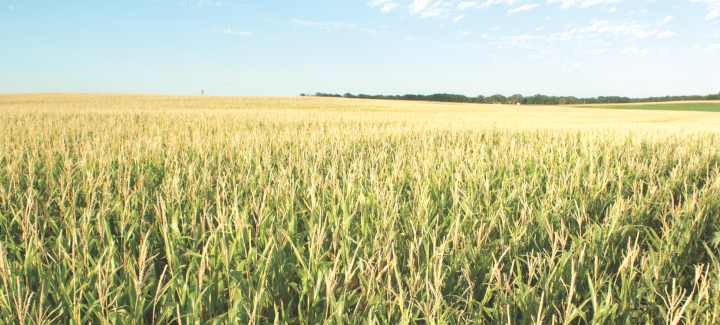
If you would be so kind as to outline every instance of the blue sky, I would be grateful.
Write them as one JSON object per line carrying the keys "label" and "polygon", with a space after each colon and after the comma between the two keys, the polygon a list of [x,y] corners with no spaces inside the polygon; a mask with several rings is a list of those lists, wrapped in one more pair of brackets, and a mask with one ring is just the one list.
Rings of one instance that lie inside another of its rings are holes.
{"label": "blue sky", "polygon": [[499,94],[599,96],[616,95],[634,97],[720,93],[720,0],[468,0],[273,1],[192,1],[186,0],[58,1],[0,0],[0,93],[33,92],[97,92],[199,94],[201,89],[212,95],[293,95],[316,92],[382,94],[426,94],[446,92],[472,96]]}

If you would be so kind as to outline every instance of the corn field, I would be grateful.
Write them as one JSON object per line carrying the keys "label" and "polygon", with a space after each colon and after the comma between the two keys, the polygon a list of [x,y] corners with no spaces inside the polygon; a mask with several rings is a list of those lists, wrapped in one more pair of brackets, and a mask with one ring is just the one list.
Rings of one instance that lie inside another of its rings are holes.
{"label": "corn field", "polygon": [[411,102],[311,98],[216,97],[116,95],[0,94],[0,324],[459,324],[720,324],[720,114],[703,112],[638,111]]}

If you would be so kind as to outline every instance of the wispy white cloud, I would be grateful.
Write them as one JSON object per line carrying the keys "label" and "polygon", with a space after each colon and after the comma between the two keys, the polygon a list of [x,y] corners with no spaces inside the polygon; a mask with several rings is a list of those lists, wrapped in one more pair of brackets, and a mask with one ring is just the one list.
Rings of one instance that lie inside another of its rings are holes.
{"label": "wispy white cloud", "polygon": [[673,19],[675,18],[672,16],[668,16],[666,17],[665,17],[663,21],[658,22],[659,27],[660,26],[665,24],[669,22]]}
{"label": "wispy white cloud", "polygon": [[14,7],[12,6],[7,7],[10,9],[8,10],[14,10]]}
{"label": "wispy white cloud", "polygon": [[337,22],[330,22],[332,23],[324,22],[317,22],[305,21],[295,19],[291,20],[298,26],[313,27],[321,29],[332,30],[347,28],[353,28],[358,27],[354,24],[348,24]]}
{"label": "wispy white cloud", "polygon": [[630,53],[637,53],[637,51],[638,49],[634,47],[630,47],[623,50],[621,50],[619,54],[622,55]]}
{"label": "wispy white cloud", "polygon": [[465,17],[467,17],[467,15],[460,15],[454,18],[453,19],[454,22],[456,23]]}
{"label": "wispy white cloud", "polygon": [[399,7],[400,4],[398,3],[387,3],[385,4],[384,4],[381,10],[381,12],[388,12],[398,7]]}
{"label": "wispy white cloud", "polygon": [[625,54],[641,53],[650,55],[657,53],[661,50],[653,50],[653,47],[639,48],[635,46],[630,47],[612,48],[612,40],[625,40],[630,41],[638,39],[665,39],[680,34],[670,31],[658,30],[654,23],[640,23],[636,21],[630,21],[623,23],[614,23],[592,19],[588,25],[580,26],[567,25],[566,30],[542,35],[543,29],[539,27],[535,29],[540,34],[529,34],[498,36],[493,38],[485,34],[483,38],[488,39],[490,44],[494,45],[501,50],[528,50],[533,55],[549,59],[570,48],[576,48],[575,53],[582,48],[588,49],[581,53],[594,54],[606,53]]}
{"label": "wispy white cloud", "polygon": [[[512,5],[516,3],[527,1],[528,0],[482,0],[478,1],[456,0],[369,0],[368,6],[375,7],[379,7],[381,12],[388,12],[398,8],[402,8],[407,11],[410,15],[417,16],[421,18],[433,17],[435,18],[452,20],[457,22],[458,17],[464,17],[462,11],[474,8],[483,8],[499,4]],[[538,4],[527,4],[517,8],[509,10],[511,14],[517,12],[530,9],[539,6]],[[613,2],[618,0],[609,0]]]}
{"label": "wispy white cloud", "polygon": [[574,70],[583,66],[585,64],[582,62],[564,62],[562,68],[563,71],[570,71]]}
{"label": "wispy white cloud", "polygon": [[707,8],[708,13],[705,19],[710,20],[710,19],[714,19],[720,17],[720,0],[691,0],[691,2],[703,3],[704,4],[708,6],[708,10]]}
{"label": "wispy white cloud", "polygon": [[607,48],[603,48],[599,50],[595,50],[587,51],[584,53],[595,54],[601,54],[607,52],[608,50]]}
{"label": "wispy white cloud", "polygon": [[[439,1],[431,2],[427,0],[414,0],[413,4],[409,8],[410,13],[415,15],[419,15],[420,18],[431,17],[439,18],[443,19],[454,18],[458,11],[453,1]],[[414,7],[412,6],[418,4]]]}
{"label": "wispy white cloud", "polygon": [[697,45],[692,47],[687,47],[683,49],[683,51],[689,54],[714,54],[720,52],[720,44],[712,44],[705,48]]}
{"label": "wispy white cloud", "polygon": [[478,6],[479,3],[477,2],[460,2],[462,3],[458,4],[458,8],[459,10],[463,10],[474,7]]}
{"label": "wispy white cloud", "polygon": [[253,34],[249,32],[233,30],[228,28],[213,28],[213,30],[221,32],[228,34],[232,34],[244,36],[248,36],[253,35]]}
{"label": "wispy white cloud", "polygon": [[388,12],[400,6],[400,4],[391,0],[372,0],[367,4],[372,7],[378,6],[382,6],[381,8],[381,12]]}
{"label": "wispy white cloud", "polygon": [[666,31],[664,32],[658,33],[657,36],[658,39],[661,39],[677,35],[678,34],[670,31]]}
{"label": "wispy white cloud", "polygon": [[551,37],[544,36],[530,35],[518,35],[516,36],[504,36],[500,37],[504,40],[507,40],[516,43],[527,41],[536,40],[546,40],[550,41],[554,39]]}
{"label": "wispy white cloud", "polygon": [[[527,0],[490,0],[474,1],[452,0],[411,0],[404,0],[410,2],[406,5],[401,5],[403,0],[369,0],[368,5],[372,7],[380,7],[382,12],[387,12],[402,6],[410,14],[421,18],[432,17],[442,19],[448,19],[454,21],[457,17],[462,16],[461,12],[468,9],[475,8],[483,8],[498,4],[503,4],[510,5]],[[529,9],[538,5],[527,5],[513,10],[515,12]]]}
{"label": "wispy white cloud", "polygon": [[[691,54],[700,54],[704,51],[700,48],[701,47],[696,45],[696,46],[691,47],[687,47],[682,50],[685,52]],[[707,49],[710,50],[710,49],[711,48]]]}
{"label": "wispy white cloud", "polygon": [[511,5],[518,2],[521,2],[521,0],[488,0],[480,5],[482,6],[480,7],[487,7],[492,5],[504,3],[508,5]]}
{"label": "wispy white cloud", "polygon": [[581,32],[595,32],[610,35],[624,35],[631,36],[635,38],[646,38],[658,34],[658,29],[649,29],[649,25],[642,25],[635,23],[625,23],[618,25],[613,25],[607,21],[594,21],[592,25],[578,30]]}
{"label": "wispy white cloud", "polygon": [[508,11],[508,14],[512,14],[518,12],[528,10],[539,6],[538,4],[534,4],[530,5],[527,4],[522,6]]}
{"label": "wispy white cloud", "polygon": [[[212,1],[202,0],[198,2],[197,6],[217,6],[215,7],[224,6],[243,6],[241,5],[237,5],[230,2],[224,2],[220,1],[214,2]],[[181,2],[181,5],[184,6],[185,2]]]}
{"label": "wispy white cloud", "polygon": [[585,1],[579,0],[549,0],[548,3],[561,3],[560,9],[565,9],[577,6],[583,8],[589,7],[597,4],[608,3],[615,3],[623,1],[621,0],[583,0]]}
{"label": "wispy white cloud", "polygon": [[411,14],[417,14],[421,12],[426,9],[426,8],[430,2],[430,0],[414,0],[412,4],[409,6],[409,10]]}

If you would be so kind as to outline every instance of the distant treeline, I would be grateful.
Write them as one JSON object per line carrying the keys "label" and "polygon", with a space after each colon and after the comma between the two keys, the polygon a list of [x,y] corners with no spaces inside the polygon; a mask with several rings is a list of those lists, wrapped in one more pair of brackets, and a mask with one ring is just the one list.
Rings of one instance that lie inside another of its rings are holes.
{"label": "distant treeline", "polygon": [[[321,97],[334,97],[351,98],[374,99],[403,100],[433,101],[442,102],[491,103],[512,104],[551,105],[578,104],[624,103],[649,102],[682,101],[713,100],[720,100],[720,93],[707,95],[675,96],[640,98],[633,98],[614,96],[604,96],[585,98],[579,98],[572,96],[548,96],[540,94],[526,97],[520,94],[516,94],[508,97],[498,94],[490,96],[486,96],[480,95],[476,97],[468,97],[463,95],[449,94],[417,95],[408,94],[404,95],[367,95],[363,94],[355,95],[348,93],[342,95],[317,92],[314,96]],[[304,93],[300,96],[306,96]]]}

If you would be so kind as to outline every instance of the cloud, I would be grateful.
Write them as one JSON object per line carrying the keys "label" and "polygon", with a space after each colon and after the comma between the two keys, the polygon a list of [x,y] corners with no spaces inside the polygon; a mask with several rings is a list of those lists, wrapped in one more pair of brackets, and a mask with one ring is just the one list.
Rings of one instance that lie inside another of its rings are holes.
{"label": "cloud", "polygon": [[614,12],[618,11],[618,9],[614,7],[610,9],[609,12]]}
{"label": "cloud", "polygon": [[511,5],[515,3],[522,1],[520,0],[488,0],[479,6],[483,7],[487,7],[495,4],[506,3],[507,5]]}
{"label": "cloud", "polygon": [[637,48],[633,47],[629,47],[619,52],[621,53],[618,54],[622,55],[630,53],[637,53]]}
{"label": "cloud", "polygon": [[222,32],[228,34],[232,34],[244,36],[249,36],[254,34],[248,32],[242,31],[238,31],[226,28],[213,28],[213,30]]}
{"label": "cloud", "polygon": [[604,49],[590,51],[586,51],[586,53],[593,54],[599,54],[607,52],[608,49],[606,48],[602,48]]}
{"label": "cloud", "polygon": [[712,46],[711,44],[707,50],[707,52],[712,53],[717,53],[715,52],[720,51],[720,44],[713,44]]}
{"label": "cloud", "polygon": [[368,1],[368,5],[372,7],[378,6],[382,6],[381,11],[382,12],[388,12],[400,6],[400,4],[395,2],[392,2],[392,0],[373,0],[369,2]]}
{"label": "cloud", "polygon": [[414,0],[412,4],[410,5],[409,10],[411,14],[415,14],[419,13],[425,9],[428,5],[430,1],[431,0]]}
{"label": "cloud", "polygon": [[539,6],[538,4],[528,5],[527,4],[522,6],[508,11],[508,14],[512,14],[518,12],[528,10]]}
{"label": "cloud", "polygon": [[682,50],[686,52],[686,53],[697,54],[701,53],[703,51],[700,51],[700,47],[696,45],[696,46],[691,47],[687,47]]}
{"label": "cloud", "polygon": [[668,37],[677,35],[678,34],[670,31],[664,31],[666,32],[662,32],[658,34],[657,33],[657,38],[660,39],[666,38]]}
{"label": "cloud", "polygon": [[384,4],[381,10],[381,12],[388,12],[398,7],[399,5],[399,3],[388,3]]}
{"label": "cloud", "polygon": [[14,7],[12,6],[7,7],[10,9],[8,10],[14,10]]}
{"label": "cloud", "polygon": [[708,13],[705,19],[710,20],[710,19],[714,19],[720,17],[720,0],[691,0],[691,2],[703,3],[704,4],[708,6],[708,10],[707,8]]}
{"label": "cloud", "polygon": [[[614,39],[632,41],[638,39],[663,39],[679,35],[675,32],[659,30],[654,24],[641,24],[634,21],[630,21],[623,23],[614,23],[592,19],[588,25],[575,27],[568,25],[566,30],[553,33],[535,35],[531,34],[499,36],[491,43],[502,50],[515,49],[531,50],[536,54],[542,54],[544,58],[549,56],[545,53],[557,53],[562,50],[557,46],[571,46],[577,49],[588,48],[585,53],[601,53],[612,50],[611,44],[607,41]],[[616,48],[614,53],[628,54],[633,53],[648,53],[653,48],[644,48],[632,47],[628,48]],[[536,31],[542,33],[543,29],[536,28]]]}
{"label": "cloud", "polygon": [[[456,22],[463,18],[468,16],[462,15],[462,11],[472,8],[482,8],[497,4],[501,4],[512,5],[519,2],[523,2],[528,0],[482,0],[478,1],[456,0],[369,0],[367,5],[371,7],[379,7],[381,12],[388,12],[397,8],[402,8],[412,15],[421,18],[434,17],[434,18],[451,20]],[[510,10],[510,14],[540,6],[537,4],[527,4],[518,8]],[[609,0],[613,2],[618,0]]]}
{"label": "cloud", "polygon": [[[442,19],[454,18],[457,9],[452,1],[437,1],[429,5],[425,5],[421,10],[412,11],[414,10],[411,4],[410,9],[412,14],[419,14],[420,18],[430,17],[434,17]],[[423,0],[415,0],[413,4],[420,2],[428,2]],[[419,6],[415,8],[416,10],[422,6]]]}
{"label": "cloud", "polygon": [[649,25],[640,25],[632,23],[625,23],[613,26],[607,21],[594,21],[592,25],[578,31],[586,33],[594,32],[603,33],[609,35],[625,35],[632,36],[636,38],[646,38],[650,36],[658,34],[658,29],[649,30]]}
{"label": "cloud", "polygon": [[[464,2],[457,5],[458,0],[412,0],[410,4],[402,7],[405,7],[411,15],[416,15],[421,18],[430,17],[434,17],[442,19],[453,19],[459,15],[458,12],[473,6],[477,4],[477,2]],[[381,7],[380,12],[389,12],[401,6],[402,1],[396,0],[370,0],[367,6],[374,7]]]}
{"label": "cloud", "polygon": [[573,0],[549,0],[548,3],[556,3],[561,2],[562,4],[560,8],[563,9],[569,8],[573,6],[575,6],[576,2]]}
{"label": "cloud", "polygon": [[463,10],[474,7],[478,5],[478,2],[463,2],[457,5],[459,10]]}
{"label": "cloud", "polygon": [[[197,6],[219,6],[228,5],[233,6],[234,4],[230,2],[219,2],[221,1],[215,2],[204,0],[202,0],[198,2]],[[184,2],[181,2],[180,5],[183,6],[184,6]],[[234,5],[237,6],[243,6],[241,5]]]}
{"label": "cloud", "polygon": [[615,3],[623,1],[621,0],[583,0],[585,1],[577,0],[549,0],[548,3],[561,3],[561,9],[565,9],[570,8],[575,6],[579,6],[580,8],[584,8],[603,3]]}
{"label": "cloud", "polygon": [[481,5],[482,6],[488,6],[496,4],[505,3],[508,5],[512,5],[513,4],[522,1],[520,0],[487,0],[486,2]]}
{"label": "cloud", "polygon": [[348,24],[336,22],[329,23],[323,22],[317,22],[303,21],[295,19],[291,20],[298,26],[313,27],[321,29],[331,30],[335,30],[345,28],[354,28],[357,26],[354,24]]}
{"label": "cloud", "polygon": [[571,71],[578,68],[582,67],[585,64],[581,62],[572,62],[574,63],[569,62],[565,62],[563,65],[562,70],[565,71]]}
{"label": "cloud", "polygon": [[529,35],[519,35],[517,36],[503,36],[501,37],[502,39],[511,41],[514,43],[523,42],[521,41],[540,40],[553,40],[543,36]]}
{"label": "cloud", "polygon": [[675,18],[672,16],[667,16],[664,20],[658,23],[658,25],[663,25],[667,23],[673,19]]}

